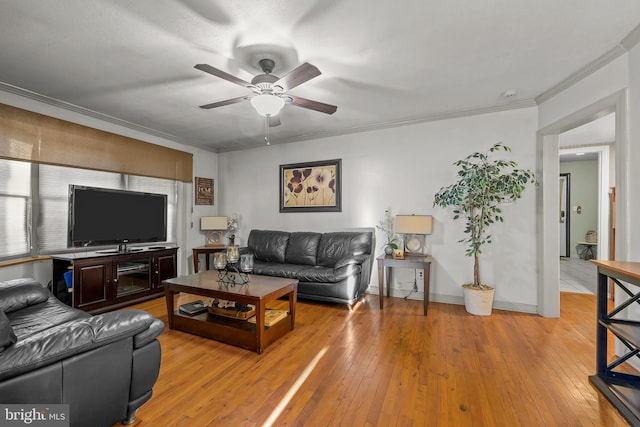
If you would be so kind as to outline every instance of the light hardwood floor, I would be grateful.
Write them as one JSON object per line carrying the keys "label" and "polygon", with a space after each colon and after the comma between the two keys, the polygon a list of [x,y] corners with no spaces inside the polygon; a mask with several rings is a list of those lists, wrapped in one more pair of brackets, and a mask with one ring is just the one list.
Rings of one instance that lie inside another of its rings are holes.
{"label": "light hardwood floor", "polygon": [[[163,353],[160,374],[152,399],[139,410],[136,426],[339,426],[627,426],[626,422],[587,380],[595,368],[595,299],[593,295],[561,293],[562,313],[560,319],[496,310],[491,317],[468,316],[462,306],[430,302],[428,317],[422,316],[422,302],[395,298],[386,299],[384,312],[379,310],[377,296],[371,295],[352,313],[343,306],[299,302],[295,329],[266,349],[262,355],[185,333],[167,330],[159,337]],[[133,306],[148,311],[167,322],[165,303],[163,298]],[[194,298],[180,295],[178,304]]]}

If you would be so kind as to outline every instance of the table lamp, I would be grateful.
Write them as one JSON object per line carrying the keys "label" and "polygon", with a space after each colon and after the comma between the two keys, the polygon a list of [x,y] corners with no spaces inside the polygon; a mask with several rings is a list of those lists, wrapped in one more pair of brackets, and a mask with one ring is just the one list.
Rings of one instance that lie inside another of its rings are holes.
{"label": "table lamp", "polygon": [[396,215],[395,222],[395,232],[403,235],[404,248],[407,253],[412,254],[424,254],[425,244],[425,236],[432,233],[433,225],[433,220],[431,215]]}
{"label": "table lamp", "polygon": [[207,241],[206,246],[217,247],[223,247],[223,234],[227,229],[227,216],[202,216],[201,219],[201,230],[207,231]]}

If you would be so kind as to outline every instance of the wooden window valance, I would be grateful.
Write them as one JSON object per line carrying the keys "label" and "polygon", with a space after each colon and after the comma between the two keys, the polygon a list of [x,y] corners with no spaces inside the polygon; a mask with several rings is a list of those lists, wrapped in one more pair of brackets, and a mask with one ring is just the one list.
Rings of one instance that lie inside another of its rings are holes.
{"label": "wooden window valance", "polygon": [[77,124],[0,103],[0,158],[105,171],[192,182],[193,154],[123,136]]}

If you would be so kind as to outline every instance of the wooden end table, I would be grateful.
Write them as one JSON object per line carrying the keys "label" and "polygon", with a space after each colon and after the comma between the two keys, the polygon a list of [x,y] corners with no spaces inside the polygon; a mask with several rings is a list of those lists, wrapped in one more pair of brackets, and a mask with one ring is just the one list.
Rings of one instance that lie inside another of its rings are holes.
{"label": "wooden end table", "polygon": [[[294,330],[298,280],[258,275],[249,275],[249,283],[245,285],[232,285],[218,282],[218,271],[212,270],[174,278],[163,281],[165,291],[169,325],[170,329],[184,331],[262,353],[266,347],[289,331]],[[175,309],[175,295],[180,292],[211,298],[217,298],[245,304],[253,304],[256,308],[256,324],[245,320],[226,317],[208,313],[204,313],[193,316],[186,315]],[[266,304],[284,296],[288,297],[289,307],[288,316],[268,328],[265,324]]]}
{"label": "wooden end table", "polygon": [[209,270],[210,264],[210,254],[226,251],[227,247],[222,245],[220,246],[209,246],[193,247],[193,255],[194,273],[198,273],[199,269],[199,254],[205,254],[205,260],[206,270]]}
{"label": "wooden end table", "polygon": [[429,296],[430,274],[430,267],[432,260],[432,256],[415,255],[405,254],[405,258],[401,259],[394,258],[390,255],[382,255],[377,258],[378,266],[379,297],[380,303],[380,309],[383,309],[384,290],[385,278],[386,276],[387,290],[387,296],[390,296],[392,273],[391,267],[397,267],[417,269],[424,269],[424,282],[423,309],[425,317],[427,315]]}

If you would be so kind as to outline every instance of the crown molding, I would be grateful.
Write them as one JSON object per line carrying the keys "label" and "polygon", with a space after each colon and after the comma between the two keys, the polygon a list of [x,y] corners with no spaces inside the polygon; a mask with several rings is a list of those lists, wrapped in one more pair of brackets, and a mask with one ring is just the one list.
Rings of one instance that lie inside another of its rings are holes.
{"label": "crown molding", "polygon": [[620,43],[627,51],[632,49],[634,47],[639,43],[640,43],[640,25],[639,25],[633,29]]}
{"label": "crown molding", "polygon": [[640,25],[638,25],[623,38],[621,42],[616,46],[596,59],[558,83],[545,91],[534,99],[538,105],[548,100],[611,62],[626,53],[640,42]]}
{"label": "crown molding", "polygon": [[618,45],[561,81],[536,97],[535,100],[538,105],[548,100],[572,86],[606,65],[615,59],[623,55],[627,50],[622,45]]}
{"label": "crown molding", "polygon": [[177,136],[149,128],[121,119],[101,113],[73,104],[62,101],[15,86],[0,81],[0,91],[11,93],[23,97],[59,108],[70,111],[99,120],[146,134],[173,141],[178,143],[185,144],[185,140]]}

